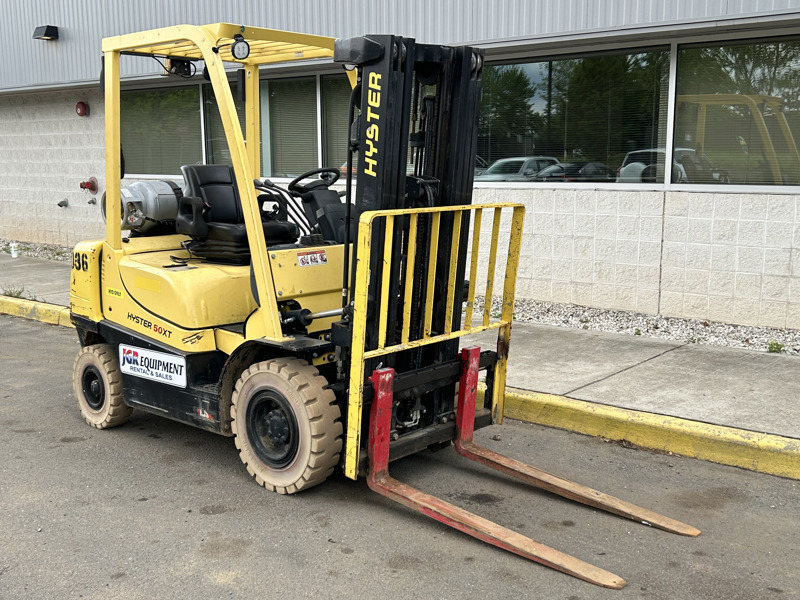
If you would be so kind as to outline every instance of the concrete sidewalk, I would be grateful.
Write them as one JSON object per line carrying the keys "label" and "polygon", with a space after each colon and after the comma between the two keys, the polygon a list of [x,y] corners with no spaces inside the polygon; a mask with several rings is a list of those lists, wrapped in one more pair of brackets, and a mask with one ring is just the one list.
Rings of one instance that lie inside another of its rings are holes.
{"label": "concrete sidewalk", "polygon": [[[800,357],[668,341],[651,338],[515,322],[511,342],[505,413],[507,417],[533,422],[763,472],[800,479]],[[0,312],[68,326],[69,276],[71,264],[0,254],[0,292],[21,294],[23,298],[0,297]],[[494,345],[494,335],[481,334],[467,338],[467,342],[489,348]]]}

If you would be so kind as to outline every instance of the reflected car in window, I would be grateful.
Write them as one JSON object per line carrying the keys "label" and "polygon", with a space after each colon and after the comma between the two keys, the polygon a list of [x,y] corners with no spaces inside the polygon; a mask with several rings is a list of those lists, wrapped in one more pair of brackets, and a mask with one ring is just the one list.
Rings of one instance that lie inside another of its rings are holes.
{"label": "reflected car in window", "polygon": [[476,159],[474,172],[474,176],[481,175],[486,169],[489,165],[489,163],[479,155],[476,155]]}
{"label": "reflected car in window", "polygon": [[500,181],[530,181],[533,176],[544,168],[552,165],[559,164],[558,158],[547,156],[530,156],[528,157],[517,157],[500,159],[491,164],[479,175],[474,178],[475,182]]}
{"label": "reflected car in window", "polygon": [[[672,183],[731,183],[727,173],[706,157],[698,154],[692,148],[676,148],[673,153],[672,174]],[[664,183],[665,149],[647,149],[630,152],[626,155],[616,177],[618,182],[639,183]]]}
{"label": "reflected car in window", "polygon": [[614,182],[614,176],[612,170],[608,166],[600,162],[590,161],[588,162],[562,163],[547,167],[534,176],[530,181],[543,182]]}

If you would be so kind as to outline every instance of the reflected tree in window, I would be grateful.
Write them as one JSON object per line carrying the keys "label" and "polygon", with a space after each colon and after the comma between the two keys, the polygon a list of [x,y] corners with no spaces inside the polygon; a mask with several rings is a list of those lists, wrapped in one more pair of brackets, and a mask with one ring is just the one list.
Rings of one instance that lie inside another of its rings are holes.
{"label": "reflected tree in window", "polygon": [[608,54],[539,62],[487,67],[484,72],[479,144],[479,154],[490,162],[502,158],[537,155],[555,157],[564,162],[599,162],[614,169],[619,167],[625,154],[633,150],[664,147],[666,136],[666,107],[669,54],[665,49],[643,52]]}
{"label": "reflected tree in window", "polygon": [[531,154],[536,146],[536,139],[542,129],[542,117],[534,111],[531,103],[537,94],[537,87],[520,66],[514,65],[488,66],[484,71],[481,112],[479,122],[479,141],[478,154],[490,163],[499,158]]}
{"label": "reflected tree in window", "polygon": [[682,49],[679,56],[678,91],[676,118],[676,145],[692,148],[697,156],[710,163],[726,175],[703,183],[730,183],[771,185],[800,184],[800,156],[797,150],[797,134],[800,130],[800,41],[780,41]]}
{"label": "reflected tree in window", "polygon": [[599,161],[618,166],[627,151],[663,146],[663,126],[659,128],[662,90],[665,96],[667,54],[662,52],[605,56],[553,62],[552,107],[547,147],[565,160],[588,160]]}

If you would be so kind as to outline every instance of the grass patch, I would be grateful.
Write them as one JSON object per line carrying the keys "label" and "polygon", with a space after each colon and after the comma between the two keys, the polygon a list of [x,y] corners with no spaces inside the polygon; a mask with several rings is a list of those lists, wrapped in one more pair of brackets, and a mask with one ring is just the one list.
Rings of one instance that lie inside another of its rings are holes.
{"label": "grass patch", "polygon": [[770,353],[780,353],[784,350],[784,345],[780,343],[775,341],[771,341],[768,346],[767,351]]}
{"label": "grass patch", "polygon": [[24,286],[17,286],[12,284],[12,285],[0,287],[0,295],[21,299],[25,299],[35,301],[41,301],[28,291],[26,290]]}

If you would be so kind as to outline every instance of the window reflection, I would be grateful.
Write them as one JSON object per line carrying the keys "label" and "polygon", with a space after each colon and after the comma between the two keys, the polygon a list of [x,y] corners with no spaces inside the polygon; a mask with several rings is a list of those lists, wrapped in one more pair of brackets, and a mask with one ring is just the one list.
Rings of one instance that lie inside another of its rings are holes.
{"label": "window reflection", "polygon": [[685,176],[689,182],[725,184],[800,185],[800,160],[795,139],[800,127],[800,42],[787,40],[708,47],[682,48],[679,55],[675,135],[675,144],[693,149],[695,158],[706,163],[699,165],[694,175],[688,169]]}
{"label": "window reflection", "polygon": [[[490,164],[488,169],[476,177],[476,181],[521,180],[533,181],[537,174],[518,170],[503,179],[492,173],[491,164],[501,160],[514,158],[518,161],[537,159],[547,161],[542,168],[556,162],[584,166],[593,162],[604,176],[591,180],[613,181],[615,177],[604,174],[618,170],[629,151],[665,148],[669,53],[665,48],[631,53],[619,53],[509,65],[489,65],[484,71],[482,100],[479,127],[478,157]],[[663,152],[660,171],[663,175]]]}

